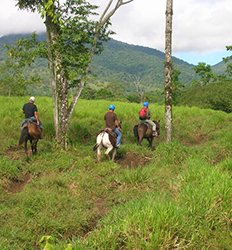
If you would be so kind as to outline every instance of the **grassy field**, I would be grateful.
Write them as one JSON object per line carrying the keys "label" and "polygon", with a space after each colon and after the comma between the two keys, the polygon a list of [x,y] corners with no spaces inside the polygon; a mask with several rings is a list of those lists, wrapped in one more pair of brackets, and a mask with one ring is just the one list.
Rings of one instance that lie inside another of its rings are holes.
{"label": "grassy field", "polygon": [[[28,97],[0,97],[0,225],[0,250],[25,249],[41,249],[45,244],[53,246],[53,249],[197,249],[232,249],[232,184],[231,180],[232,166],[232,115],[217,111],[198,109],[200,108],[174,107],[173,111],[174,121],[173,127],[174,137],[172,143],[166,144],[164,140],[164,107],[153,104],[151,110],[154,118],[161,120],[161,136],[155,143],[156,149],[151,151],[144,140],[142,147],[137,146],[132,131],[133,127],[138,121],[137,114],[141,105],[115,102],[117,116],[122,120],[123,132],[123,143],[118,152],[115,164],[103,158],[101,163],[96,163],[96,156],[92,149],[98,131],[104,127],[103,116],[110,102],[106,101],[90,101],[80,100],[74,114],[69,133],[69,151],[61,151],[57,149],[54,140],[52,105],[51,99],[39,96],[36,101],[44,128],[44,138],[38,142],[38,154],[32,157],[30,163],[26,161],[23,148],[17,146],[20,131],[19,127],[23,117],[21,109]],[[49,240],[40,243],[42,236],[51,236]]]}

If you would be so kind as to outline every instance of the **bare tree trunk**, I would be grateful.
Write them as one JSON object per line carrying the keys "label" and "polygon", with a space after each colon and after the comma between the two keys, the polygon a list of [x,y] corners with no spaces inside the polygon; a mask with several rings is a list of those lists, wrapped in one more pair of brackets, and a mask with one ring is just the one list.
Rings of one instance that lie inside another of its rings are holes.
{"label": "bare tree trunk", "polygon": [[169,142],[172,140],[172,81],[171,77],[172,73],[172,64],[171,60],[172,52],[172,25],[173,5],[173,0],[167,0],[166,7],[166,20],[165,41],[165,123],[166,141]]}
{"label": "bare tree trunk", "polygon": [[61,60],[62,59],[58,50],[53,48],[58,41],[59,37],[59,28],[52,20],[50,16],[46,16],[46,20],[45,22],[49,47],[48,48],[48,53],[49,67],[52,73],[51,81],[52,89],[53,100],[54,120],[54,124],[56,135],[56,139],[57,143],[62,147],[60,148],[67,149],[67,141],[68,119],[68,84],[66,76],[65,78],[65,73],[62,65]]}

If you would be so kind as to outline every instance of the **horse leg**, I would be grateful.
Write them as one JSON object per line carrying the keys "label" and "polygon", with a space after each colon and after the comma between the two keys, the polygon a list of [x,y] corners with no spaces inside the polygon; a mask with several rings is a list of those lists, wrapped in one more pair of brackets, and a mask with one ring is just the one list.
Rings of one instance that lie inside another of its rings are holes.
{"label": "horse leg", "polygon": [[152,148],[153,148],[153,141],[154,137],[153,136],[149,138],[147,138],[147,139],[149,143],[149,147]]}
{"label": "horse leg", "polygon": [[32,154],[36,154],[37,152],[37,144],[38,140],[32,140],[31,148],[32,150]]}
{"label": "horse leg", "polygon": [[110,161],[110,157],[109,154],[113,148],[113,146],[111,144],[107,149],[105,153],[105,155],[107,155]]}
{"label": "horse leg", "polygon": [[25,140],[24,143],[24,149],[26,156],[28,162],[30,158],[29,156],[29,153],[27,145],[27,140]]}
{"label": "horse leg", "polygon": [[112,161],[116,160],[115,159],[116,154],[117,150],[115,147],[113,150],[112,157]]}
{"label": "horse leg", "polygon": [[36,155],[37,151],[37,146],[38,140],[36,140],[34,146],[34,152]]}
{"label": "horse leg", "polygon": [[102,144],[100,144],[97,149],[97,161],[100,162],[101,158],[101,154]]}
{"label": "horse leg", "polygon": [[31,140],[31,149],[33,155],[34,153],[34,140]]}
{"label": "horse leg", "polygon": [[138,125],[135,125],[133,129],[134,135],[136,139],[137,144],[139,144],[139,140],[138,131]]}
{"label": "horse leg", "polygon": [[142,146],[141,145],[143,140],[143,136],[141,135],[139,135],[138,138],[138,145]]}

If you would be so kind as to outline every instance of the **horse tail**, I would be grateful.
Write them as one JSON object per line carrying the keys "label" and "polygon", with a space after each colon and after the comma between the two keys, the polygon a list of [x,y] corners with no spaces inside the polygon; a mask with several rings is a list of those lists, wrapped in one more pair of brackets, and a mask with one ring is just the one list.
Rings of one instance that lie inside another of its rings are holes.
{"label": "horse tail", "polygon": [[96,151],[100,144],[96,143],[93,148],[93,151]]}
{"label": "horse tail", "polygon": [[19,143],[17,144],[21,145],[28,137],[28,132],[27,127],[24,127],[21,132],[20,139],[19,138]]}
{"label": "horse tail", "polygon": [[99,147],[102,142],[105,132],[100,132],[102,133],[98,134],[96,141],[97,139],[97,141],[93,148],[93,152],[94,151]]}
{"label": "horse tail", "polygon": [[138,137],[138,125],[135,125],[133,129],[134,135],[137,139]]}

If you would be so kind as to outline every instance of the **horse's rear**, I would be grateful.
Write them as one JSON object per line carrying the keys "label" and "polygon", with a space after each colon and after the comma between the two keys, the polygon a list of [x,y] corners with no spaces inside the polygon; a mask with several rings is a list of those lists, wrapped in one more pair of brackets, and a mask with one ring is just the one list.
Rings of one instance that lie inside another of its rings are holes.
{"label": "horse's rear", "polygon": [[144,123],[140,124],[138,126],[138,144],[141,145],[143,138],[149,139],[148,138],[152,137],[152,127],[147,125]]}
{"label": "horse's rear", "polygon": [[[149,146],[152,147],[153,140],[155,136],[153,134],[152,127],[148,124],[144,123],[140,123],[140,124],[134,126],[134,134],[137,140],[137,142],[140,146],[144,138],[147,139],[149,143]],[[159,121],[154,121],[156,125],[156,131],[157,137],[159,134],[160,126]]]}
{"label": "horse's rear", "polygon": [[19,141],[19,145],[23,144],[24,142],[24,148],[26,155],[28,159],[30,154],[28,150],[27,145],[28,140],[30,141],[31,145],[31,150],[34,155],[37,151],[37,144],[38,140],[42,138],[42,132],[39,126],[36,124],[32,122],[28,122],[22,127]]}
{"label": "horse's rear", "polygon": [[112,155],[112,161],[114,161],[116,154],[116,137],[108,131],[103,131],[97,136],[96,141],[96,143],[94,147],[93,146],[93,150],[97,150],[97,158],[99,162],[101,159],[101,151],[103,147],[106,148],[105,155],[110,159],[109,153],[113,150]]}

